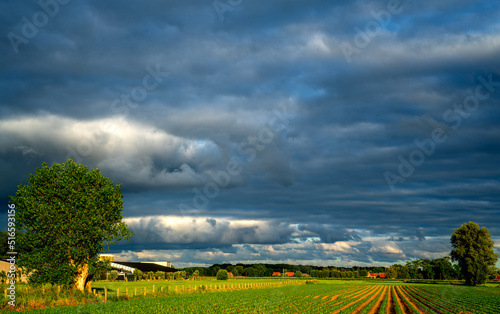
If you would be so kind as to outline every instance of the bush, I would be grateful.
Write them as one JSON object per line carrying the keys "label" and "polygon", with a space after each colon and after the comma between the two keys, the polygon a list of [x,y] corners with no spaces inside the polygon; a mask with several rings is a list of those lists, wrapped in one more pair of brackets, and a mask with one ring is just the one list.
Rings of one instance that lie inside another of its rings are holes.
{"label": "bush", "polygon": [[134,272],[133,272],[135,280],[138,281],[136,280],[141,280],[143,277],[143,272],[137,269],[134,269]]}
{"label": "bush", "polygon": [[228,274],[226,270],[221,269],[221,270],[218,271],[216,276],[217,280],[227,280],[228,278]]}
{"label": "bush", "polygon": [[298,272],[294,272],[296,273],[292,276],[295,277],[300,277],[298,278],[302,277],[302,272],[300,271],[296,271]]}
{"label": "bush", "polygon": [[117,280],[118,276],[118,274],[119,274],[117,270],[111,270],[109,274],[109,279],[113,281],[116,280]]}

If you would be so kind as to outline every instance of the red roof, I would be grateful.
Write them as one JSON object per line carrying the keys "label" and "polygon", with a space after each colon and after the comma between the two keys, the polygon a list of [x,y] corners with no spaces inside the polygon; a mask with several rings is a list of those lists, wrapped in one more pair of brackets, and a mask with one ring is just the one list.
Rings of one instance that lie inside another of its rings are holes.
{"label": "red roof", "polygon": [[282,274],[279,272],[273,272],[272,276],[278,276]]}
{"label": "red roof", "polygon": [[289,277],[291,277],[296,273],[292,272],[286,272],[286,275]]}
{"label": "red roof", "polygon": [[386,278],[386,277],[385,273],[380,273],[379,276],[381,278]]}

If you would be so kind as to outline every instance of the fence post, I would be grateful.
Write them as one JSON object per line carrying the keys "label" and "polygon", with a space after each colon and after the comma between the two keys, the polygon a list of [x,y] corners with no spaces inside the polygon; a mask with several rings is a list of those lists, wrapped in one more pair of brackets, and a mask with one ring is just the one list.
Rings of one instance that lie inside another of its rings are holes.
{"label": "fence post", "polygon": [[148,288],[144,287],[144,296],[146,296],[146,289]]}
{"label": "fence post", "polygon": [[129,295],[128,288],[126,288],[126,296],[128,299]]}
{"label": "fence post", "polygon": [[152,290],[153,295],[155,292],[155,285],[153,285]]}
{"label": "fence post", "polygon": [[137,296],[137,287],[135,287],[134,292],[134,296]]}
{"label": "fence post", "polygon": [[104,302],[107,302],[107,288],[105,288],[104,291]]}
{"label": "fence post", "polygon": [[117,288],[117,298],[119,298],[119,288]]}

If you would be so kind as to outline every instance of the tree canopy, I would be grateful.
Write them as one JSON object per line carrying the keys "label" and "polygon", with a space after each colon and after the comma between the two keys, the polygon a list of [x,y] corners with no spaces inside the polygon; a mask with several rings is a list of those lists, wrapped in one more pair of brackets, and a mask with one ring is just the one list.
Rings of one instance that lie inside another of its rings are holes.
{"label": "tree canopy", "polygon": [[498,259],[498,255],[493,250],[494,243],[488,230],[486,227],[479,227],[479,225],[473,222],[469,222],[468,224],[464,224],[453,232],[451,239],[451,243],[453,248],[451,252],[451,257],[454,261],[458,261],[462,274],[466,280],[466,284],[474,286],[485,283],[492,265],[493,267]]}
{"label": "tree canopy", "polygon": [[65,163],[49,166],[45,163],[29,176],[28,185],[19,185],[16,195],[11,197],[11,202],[16,205],[16,245],[19,251],[18,265],[30,273],[29,281],[34,284],[49,283],[70,286],[83,290],[92,280],[93,273],[103,268],[99,265],[98,254],[104,252],[104,246],[117,242],[124,238],[128,239],[133,235],[122,221],[123,195],[120,190],[120,185],[114,185],[112,181],[102,175],[98,169],[89,170],[86,166],[76,163],[70,159]]}

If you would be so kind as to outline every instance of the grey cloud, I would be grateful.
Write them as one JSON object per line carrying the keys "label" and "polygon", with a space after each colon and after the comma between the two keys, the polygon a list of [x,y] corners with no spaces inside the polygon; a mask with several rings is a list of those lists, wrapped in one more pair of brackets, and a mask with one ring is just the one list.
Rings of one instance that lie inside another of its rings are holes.
{"label": "grey cloud", "polygon": [[[378,263],[436,255],[444,252],[453,229],[470,220],[486,225],[498,239],[499,172],[498,168],[500,111],[498,107],[500,72],[497,3],[468,0],[450,1],[403,1],[403,12],[393,15],[389,24],[347,63],[339,44],[354,43],[355,27],[363,28],[373,17],[370,12],[383,10],[387,5],[378,1],[285,1],[244,1],[221,22],[210,1],[105,1],[70,1],[15,53],[7,37],[0,44],[5,54],[0,63],[0,191],[4,203],[41,163],[64,162],[69,155],[92,168],[98,168],[116,184],[121,183],[125,197],[124,218],[144,220],[130,227],[137,233],[133,241],[117,245],[133,258],[142,249],[178,252],[164,257],[203,262],[224,262],[224,253],[236,250],[249,260],[264,259]],[[428,139],[438,126],[449,137],[391,192],[383,175],[387,170],[397,174],[401,156],[407,159],[417,147],[414,140]],[[22,34],[22,17],[31,18],[40,7],[34,3],[7,0],[0,4],[0,32]],[[293,116],[265,147],[241,153],[240,145],[256,139],[284,104]],[[238,162],[242,171],[230,176],[230,182],[202,208],[194,206],[193,198],[226,169],[230,161]],[[167,75],[142,99],[128,105],[123,99],[141,87],[150,67],[159,66]],[[467,118],[460,111],[451,118],[444,115],[474,94],[479,85],[489,94]],[[159,215],[186,218],[183,229],[157,221]],[[344,242],[358,243],[337,256],[321,245],[339,245]],[[277,254],[268,247],[288,244],[296,245]],[[101,129],[99,122],[109,122],[115,129]],[[385,244],[365,240],[370,237],[384,238]],[[267,222],[235,225],[237,221]],[[122,101],[116,109],[112,104],[117,99]],[[453,127],[461,115],[460,128]]]}

